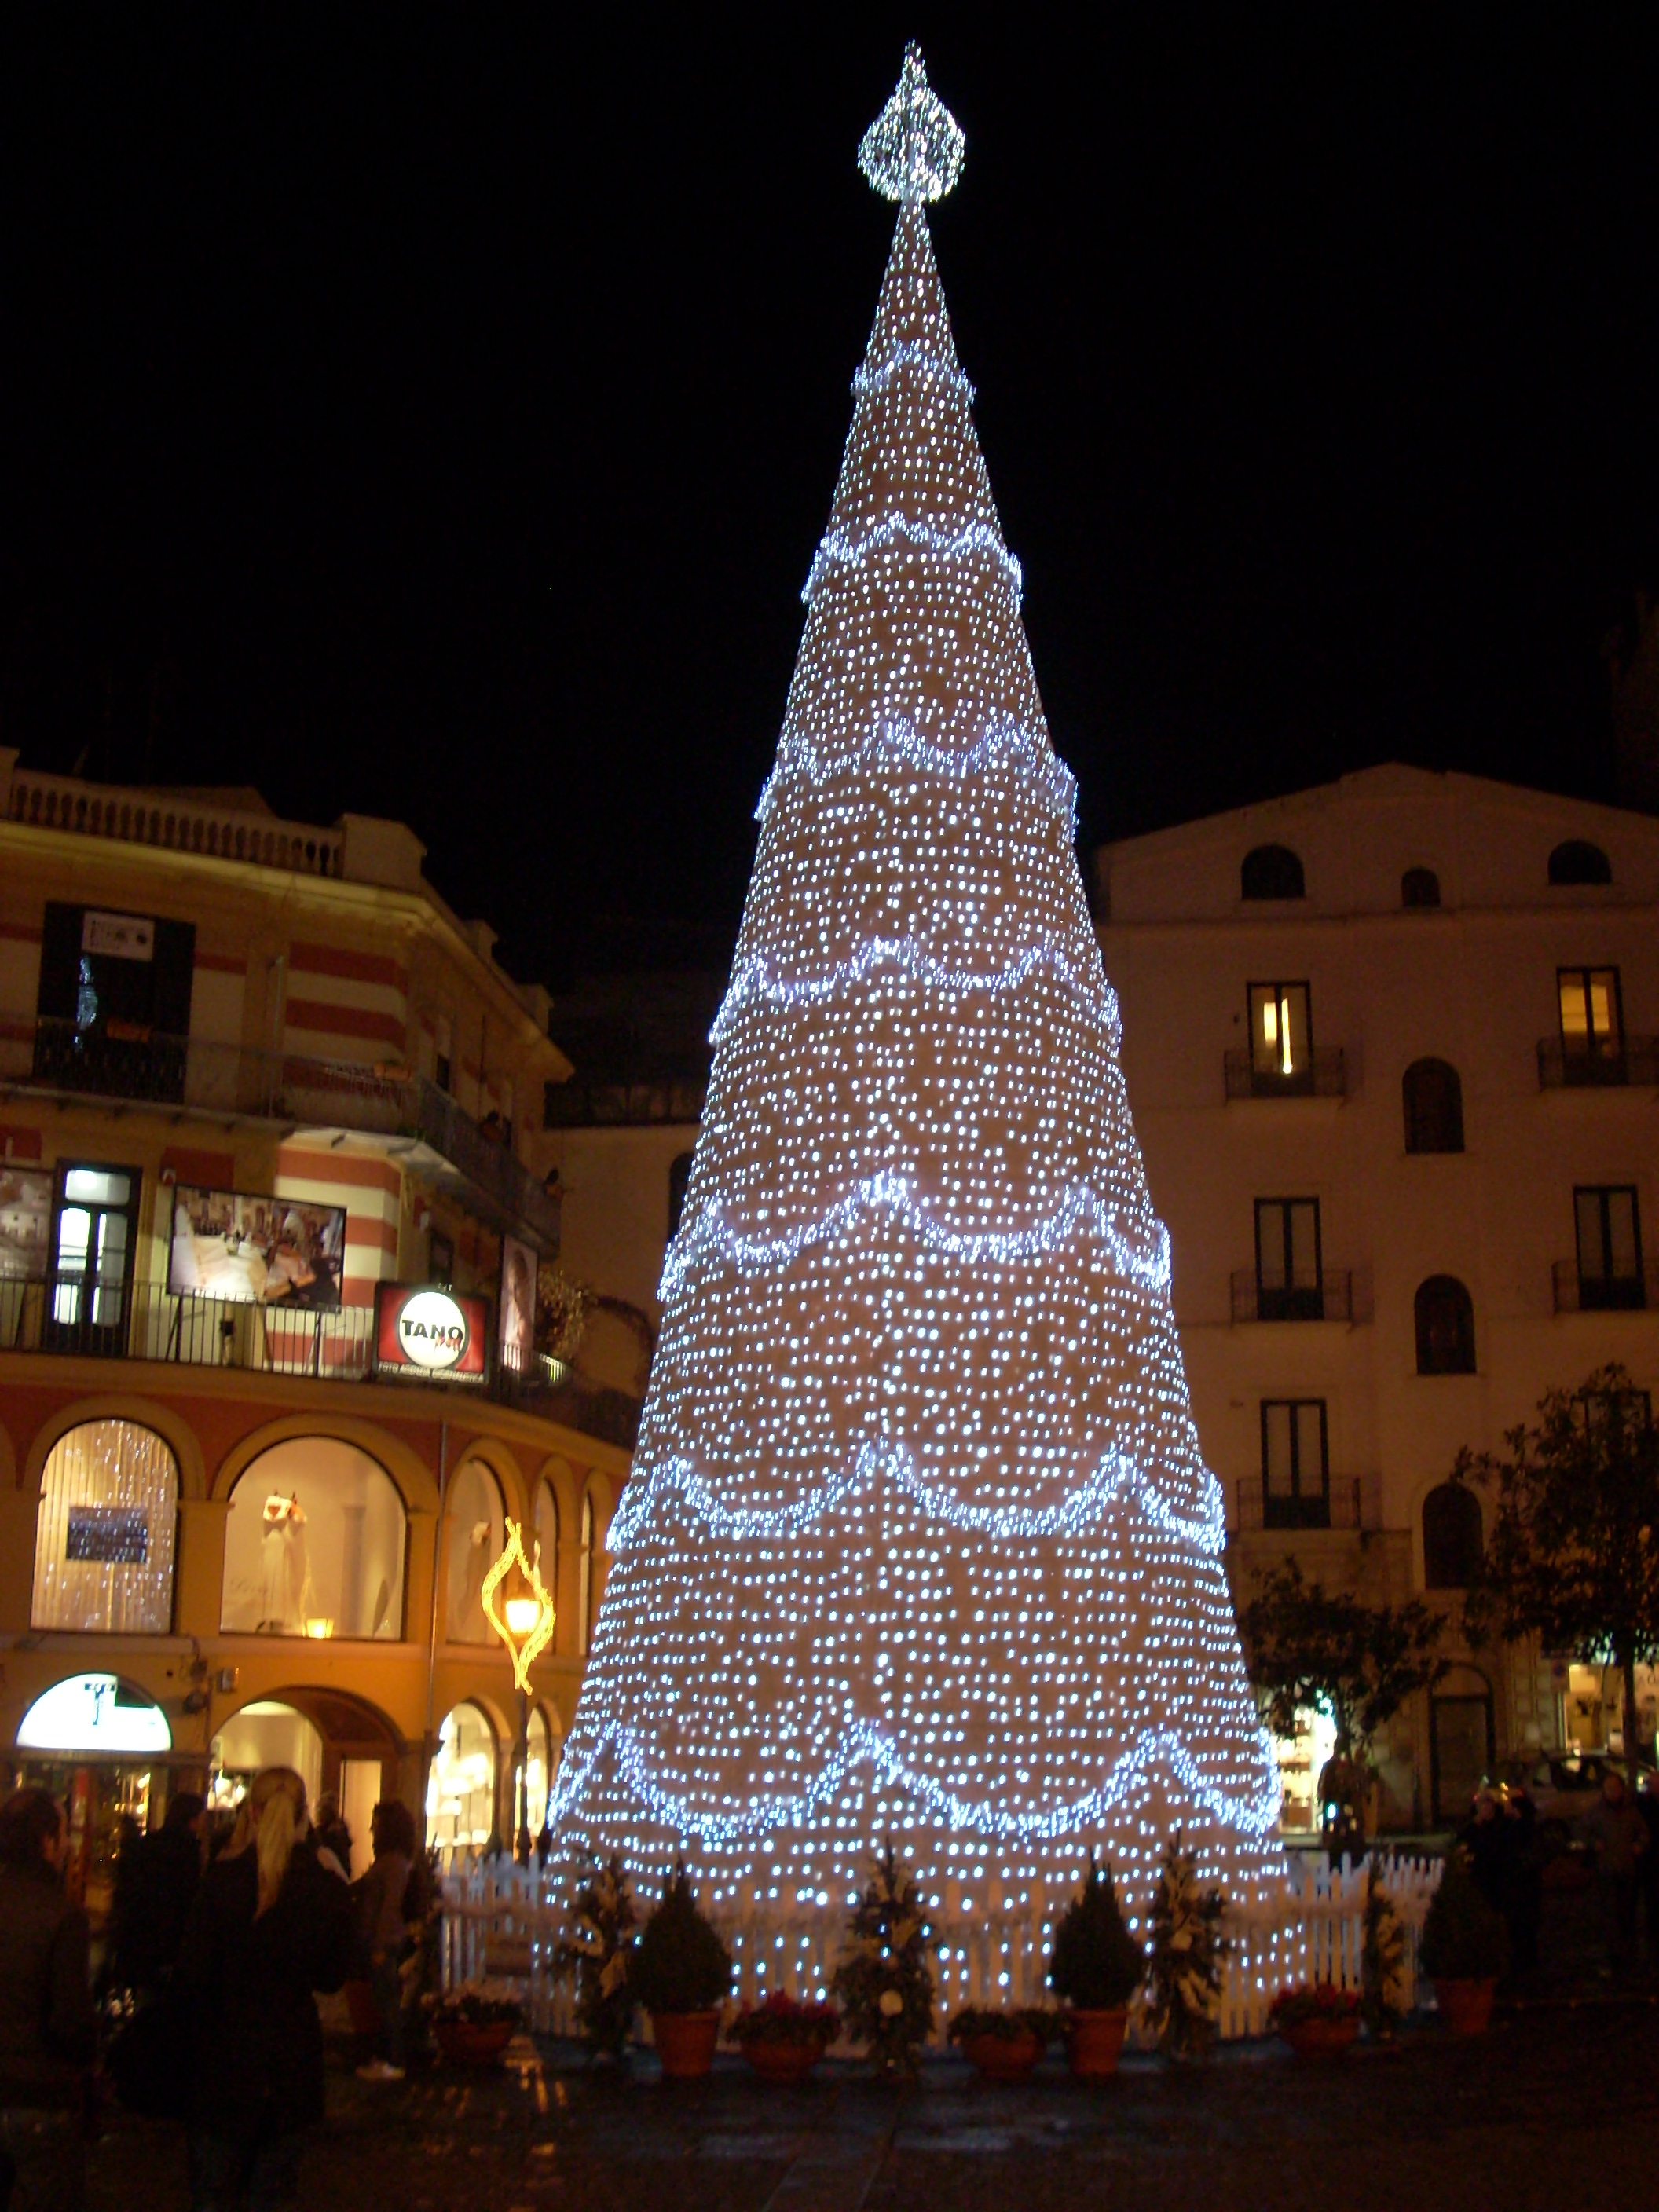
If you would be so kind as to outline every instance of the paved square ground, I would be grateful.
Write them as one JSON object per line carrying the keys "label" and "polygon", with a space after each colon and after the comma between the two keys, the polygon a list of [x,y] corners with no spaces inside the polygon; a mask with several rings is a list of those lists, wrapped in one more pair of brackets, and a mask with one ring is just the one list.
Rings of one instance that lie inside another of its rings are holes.
{"label": "paved square ground", "polygon": [[[546,2045],[528,2065],[459,2071],[435,2067],[396,2088],[365,2088],[341,2060],[330,2071],[328,2120],[305,2160],[305,2212],[997,2212],[1101,2208],[1112,2212],[1443,2212],[1651,2203],[1659,2198],[1659,2006],[1647,1998],[1541,2003],[1502,2014],[1487,2037],[1457,2042],[1433,2022],[1408,2029],[1395,2044],[1321,2064],[1298,2061],[1275,2042],[1229,2047],[1204,2069],[1179,2070],[1133,2054],[1115,2082],[1085,2090],[1053,2059],[1019,2089],[981,2089],[957,2058],[930,2059],[914,2088],[896,2092],[855,2065],[826,2064],[810,2084],[782,2093],[755,2082],[740,2059],[722,2055],[705,2082],[665,2085],[648,2055],[593,2069],[574,2045]],[[93,2212],[183,2212],[188,2201],[179,2132],[114,2115],[93,2154]]]}

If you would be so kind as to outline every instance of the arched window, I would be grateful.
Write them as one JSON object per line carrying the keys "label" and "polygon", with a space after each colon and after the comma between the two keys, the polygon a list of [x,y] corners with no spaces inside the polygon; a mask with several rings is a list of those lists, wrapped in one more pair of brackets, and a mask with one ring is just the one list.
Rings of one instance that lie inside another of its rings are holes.
{"label": "arched window", "polygon": [[544,1480],[537,1485],[533,1503],[532,1523],[534,1540],[539,1551],[539,1570],[543,1580],[556,1607],[558,1600],[558,1555],[560,1538],[560,1521],[556,1496],[550,1482]]}
{"label": "arched window", "polygon": [[163,1438],[133,1422],[119,1419],[94,1421],[70,1430],[54,1443],[44,1468],[38,1513],[31,1624],[36,1629],[112,1633],[166,1634],[172,1626],[179,1467]]}
{"label": "arched window", "polygon": [[213,1738],[211,1796],[216,1805],[238,1804],[255,1776],[266,1766],[284,1765],[299,1773],[306,1783],[308,1802],[313,1808],[321,1790],[324,1750],[323,1739],[314,1723],[292,1705],[276,1699],[261,1699],[244,1706],[223,1723]]}
{"label": "arched window", "polygon": [[1446,1274],[1428,1278],[1418,1289],[1414,1304],[1418,1370],[1420,1376],[1475,1372],[1475,1348],[1473,1305],[1468,1291],[1461,1281]]}
{"label": "arched window", "polygon": [[1407,1066],[1402,1079],[1406,1152],[1409,1153],[1452,1153],[1464,1151],[1461,1081],[1455,1066],[1439,1059],[1425,1058]]}
{"label": "arched window", "polygon": [[1279,844],[1267,844],[1253,849],[1246,855],[1241,868],[1241,897],[1246,901],[1299,899],[1305,896],[1304,867],[1297,854]]}
{"label": "arched window", "polygon": [[538,1835],[547,1821],[548,1806],[562,1741],[556,1720],[550,1723],[545,1711],[539,1706],[532,1708],[529,1716],[526,1800],[527,1824],[532,1838]]}
{"label": "arched window", "polygon": [[1548,879],[1552,886],[1609,885],[1613,879],[1609,860],[1603,849],[1587,841],[1574,839],[1559,843],[1549,854]]}
{"label": "arched window", "polygon": [[221,1628],[228,1632],[397,1640],[403,1632],[405,1515],[402,1498],[385,1470],[363,1450],[340,1438],[317,1435],[286,1440],[258,1456],[239,1478],[232,1492],[226,1536]]}
{"label": "arched window", "polygon": [[579,1653],[585,1656],[591,1647],[597,1595],[596,1519],[591,1488],[584,1492],[581,1514],[578,1625]]}
{"label": "arched window", "polygon": [[1401,903],[1404,908],[1416,909],[1438,908],[1442,903],[1439,881],[1436,872],[1425,867],[1413,867],[1405,872],[1401,879]]}
{"label": "arched window", "polygon": [[484,1577],[505,1547],[505,1519],[501,1492],[490,1471],[475,1459],[464,1463],[449,1486],[448,1629],[450,1641],[481,1644],[490,1643],[493,1633],[483,1611],[481,1594]]}
{"label": "arched window", "polygon": [[687,1151],[676,1155],[670,1164],[668,1182],[668,1236],[671,1240],[678,1231],[682,1214],[694,1156],[692,1152]]}
{"label": "arched window", "polygon": [[110,1674],[76,1676],[55,1684],[31,1705],[19,1726],[15,1741],[19,1750],[112,1755],[128,1759],[170,1751],[173,1743],[165,1715],[147,1696]]}
{"label": "arched window", "polygon": [[496,1836],[496,1743],[489,1723],[477,1706],[465,1702],[451,1710],[441,1724],[438,1746],[428,1771],[426,1801],[426,1843],[447,1854],[483,1850]]}
{"label": "arched window", "polygon": [[1483,1522],[1480,1504],[1471,1490],[1462,1483],[1443,1483],[1427,1493],[1422,1510],[1425,1587],[1430,1589],[1467,1590],[1477,1577],[1484,1548]]}

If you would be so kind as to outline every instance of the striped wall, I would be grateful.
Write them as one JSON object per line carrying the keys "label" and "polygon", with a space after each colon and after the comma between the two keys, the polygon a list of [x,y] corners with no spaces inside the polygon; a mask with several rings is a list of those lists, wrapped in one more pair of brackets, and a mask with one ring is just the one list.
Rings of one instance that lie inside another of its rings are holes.
{"label": "striped wall", "polygon": [[278,1149],[275,1195],[348,1210],[348,1219],[343,1297],[347,1304],[372,1303],[375,1283],[396,1279],[403,1178],[397,1166],[386,1159],[337,1150],[308,1151],[291,1143]]}
{"label": "striped wall", "polygon": [[408,968],[392,957],[319,944],[294,942],[289,949],[283,1051],[289,1054],[368,1064],[403,1064],[408,1042]]}

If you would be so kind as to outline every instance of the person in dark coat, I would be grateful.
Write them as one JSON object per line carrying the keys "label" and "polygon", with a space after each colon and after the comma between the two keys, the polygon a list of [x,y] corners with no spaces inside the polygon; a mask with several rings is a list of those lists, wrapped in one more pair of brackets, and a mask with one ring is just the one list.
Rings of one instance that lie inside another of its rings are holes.
{"label": "person in dark coat", "polygon": [[114,1904],[112,1938],[115,1980],[138,1993],[154,1992],[174,1963],[201,1873],[207,1814],[204,1798],[191,1792],[179,1792],[170,1800],[161,1830],[141,1838],[132,1852],[132,1866],[125,1884],[118,1886]]}
{"label": "person in dark coat", "polygon": [[294,2197],[304,2132],[321,2119],[324,2102],[323,2042],[313,1992],[338,1990],[350,1966],[353,1914],[348,1886],[320,1867],[306,1844],[306,1785],[293,1770],[273,1766],[257,1775],[242,1804],[235,1835],[203,1878],[188,1921],[174,1981],[190,2007],[196,2031],[191,2134],[192,2212],[265,2212]]}
{"label": "person in dark coat", "polygon": [[83,2094],[85,2069],[93,2057],[96,2021],[89,1981],[88,1920],[83,1911],[64,1896],[62,1878],[65,1826],[58,1802],[46,1790],[26,1786],[0,1805],[0,2160],[12,2212],[78,2212],[84,2195]]}
{"label": "person in dark coat", "polygon": [[403,1965],[413,1948],[408,1928],[410,1892],[417,1849],[413,1820],[407,1807],[398,1801],[383,1801],[374,1808],[371,1828],[374,1860],[370,1869],[352,1889],[356,1912],[360,1960],[371,1984],[379,2022],[374,2057],[357,2069],[361,2078],[379,2082],[402,2081],[404,2075]]}

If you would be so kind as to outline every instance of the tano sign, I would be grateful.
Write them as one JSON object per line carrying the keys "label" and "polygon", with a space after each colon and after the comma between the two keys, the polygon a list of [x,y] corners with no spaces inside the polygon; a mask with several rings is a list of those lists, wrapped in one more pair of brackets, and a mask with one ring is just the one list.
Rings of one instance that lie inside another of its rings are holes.
{"label": "tano sign", "polygon": [[376,1372],[380,1376],[416,1380],[442,1380],[480,1385],[485,1380],[489,1316],[487,1304],[483,1298],[458,1296],[443,1288],[380,1284],[376,1286]]}

